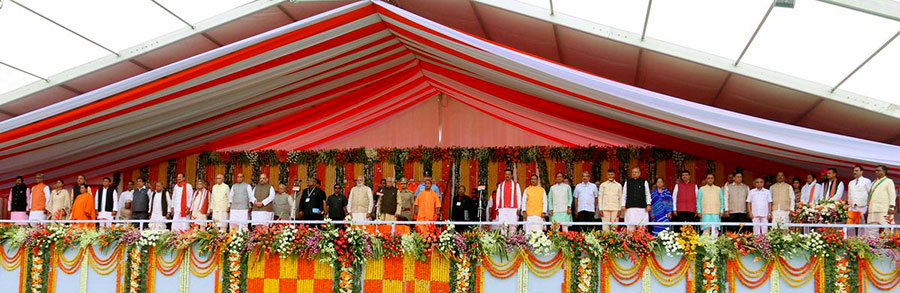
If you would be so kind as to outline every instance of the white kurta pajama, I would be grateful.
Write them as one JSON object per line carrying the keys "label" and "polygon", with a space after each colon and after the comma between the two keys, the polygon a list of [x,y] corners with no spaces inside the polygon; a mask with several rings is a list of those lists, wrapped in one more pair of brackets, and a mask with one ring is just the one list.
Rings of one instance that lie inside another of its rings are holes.
{"label": "white kurta pajama", "polygon": [[227,229],[227,224],[221,222],[229,219],[229,214],[228,210],[230,205],[229,193],[230,189],[228,185],[224,183],[212,185],[209,206],[212,210],[212,219],[217,222],[215,225],[221,230]]}
{"label": "white kurta pajama", "polygon": [[375,204],[373,198],[373,194],[372,189],[364,185],[353,186],[349,194],[348,201],[348,208],[350,211],[352,222],[357,223],[366,220],[369,212],[373,210]]}
{"label": "white kurta pajama", "polygon": [[806,183],[801,189],[801,202],[805,204],[809,204],[818,201],[822,200],[822,188],[821,184],[815,183]]}
{"label": "white kurta pajama", "polygon": [[[93,196],[100,198],[98,207],[97,212],[97,220],[111,220],[115,219],[111,212],[113,211],[118,212],[119,209],[118,204],[118,195],[115,189],[111,187],[104,188],[102,187],[97,189],[97,193]],[[112,211],[103,211],[107,204],[107,189],[112,189]],[[105,227],[111,226],[113,224],[106,222],[108,223],[101,223],[100,226]]]}
{"label": "white kurta pajama", "polygon": [[[633,207],[631,208],[627,208],[624,217],[624,223],[645,223],[649,222],[649,214],[646,207]],[[644,180],[645,201],[648,205],[652,203],[651,193],[650,192],[649,181]],[[621,207],[625,208],[626,206],[628,190],[628,186],[627,181],[623,184],[621,200]],[[635,227],[635,225],[627,225],[627,230],[632,231]]]}
{"label": "white kurta pajama", "polygon": [[[173,212],[173,220],[190,220],[190,204],[193,198],[193,187],[189,184],[185,183],[183,187],[177,185],[173,187],[172,198],[170,208]],[[187,222],[173,222],[171,229],[176,232],[188,229],[191,225]],[[184,208],[182,210],[182,204],[184,204]]]}
{"label": "white kurta pajama", "polygon": [[[522,192],[518,183],[514,181],[504,181],[498,184],[497,195],[497,201],[498,212],[497,221],[501,223],[510,223],[518,221],[518,211],[522,202]],[[504,233],[515,231],[515,227],[513,225],[512,229],[501,227]]]}
{"label": "white kurta pajama", "polygon": [[[235,183],[229,191],[229,201],[230,205],[229,218],[230,221],[245,221],[249,220],[249,210],[252,202],[253,190],[249,184],[241,182],[242,183]],[[239,223],[232,223],[228,226],[232,229],[246,229],[247,225]]]}
{"label": "white kurta pajama", "polygon": [[[162,206],[171,207],[171,199],[168,192],[164,191],[151,191],[149,195],[151,199],[151,202],[149,212],[150,216],[149,220],[166,220],[167,216],[167,212]],[[163,230],[166,228],[166,224],[161,222],[156,223],[151,223],[149,226],[150,229],[159,230]]]}
{"label": "white kurta pajama", "polygon": [[[858,224],[866,224],[866,215],[868,204],[869,191],[872,186],[872,181],[864,177],[858,177],[860,178],[855,178],[848,183],[848,203],[850,206],[850,211],[858,212],[859,214]],[[848,231],[848,236],[856,236],[864,233],[862,229],[850,228]],[[848,220],[849,225],[852,221]]]}
{"label": "white kurta pajama", "polygon": [[[543,188],[539,186],[528,186],[523,193],[522,198],[523,203],[521,206],[522,211],[525,212],[525,220],[529,222],[543,222],[544,218],[541,214],[546,214],[548,210],[547,194]],[[526,231],[541,231],[544,229],[544,225],[536,224],[530,224],[526,226]],[[533,196],[529,198],[529,192]]]}
{"label": "white kurta pajama", "polygon": [[128,209],[129,213],[124,215],[125,208],[125,204],[133,201],[133,194],[134,190],[127,190],[120,193],[117,203],[118,211],[116,218],[126,220],[131,219],[132,215],[130,212],[130,209]]}
{"label": "white kurta pajama", "polygon": [[[254,225],[268,225],[268,222],[272,221],[274,213],[270,211],[254,210],[251,213],[251,223]],[[261,202],[264,207],[268,205],[274,201],[275,195],[275,190],[272,185],[268,185],[268,195]],[[251,205],[253,205],[252,203],[256,202],[255,198],[256,190],[258,186],[253,188],[253,192],[251,194]],[[261,192],[266,193],[263,189]]]}

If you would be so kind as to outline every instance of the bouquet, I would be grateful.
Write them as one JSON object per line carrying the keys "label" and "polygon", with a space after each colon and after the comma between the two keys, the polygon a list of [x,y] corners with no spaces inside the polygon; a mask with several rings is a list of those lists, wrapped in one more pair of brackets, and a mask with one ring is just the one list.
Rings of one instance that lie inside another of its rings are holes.
{"label": "bouquet", "polygon": [[841,201],[824,200],[807,204],[800,203],[791,214],[792,222],[817,224],[836,223],[847,221],[849,206],[845,203]]}

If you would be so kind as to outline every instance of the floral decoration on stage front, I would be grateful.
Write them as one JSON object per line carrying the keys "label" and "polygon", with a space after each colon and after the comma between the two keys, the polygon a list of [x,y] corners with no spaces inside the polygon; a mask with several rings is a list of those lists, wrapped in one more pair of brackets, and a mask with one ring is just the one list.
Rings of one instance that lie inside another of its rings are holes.
{"label": "floral decoration on stage front", "polygon": [[97,229],[55,224],[39,226],[0,226],[0,242],[7,248],[24,247],[27,252],[27,284],[37,293],[47,286],[48,263],[54,255],[70,248],[98,247],[102,249],[121,248],[127,256],[125,282],[128,292],[145,292],[148,281],[146,275],[152,254],[185,253],[189,248],[202,254],[221,256],[223,292],[246,292],[248,257],[296,257],[324,262],[332,265],[337,272],[335,282],[341,292],[359,292],[361,269],[369,259],[407,257],[423,260],[429,257],[441,256],[450,260],[453,292],[471,292],[474,287],[476,266],[484,266],[484,257],[498,256],[502,259],[515,259],[524,255],[542,256],[558,253],[571,261],[573,273],[568,276],[573,290],[593,290],[599,282],[597,269],[605,259],[627,258],[637,265],[656,255],[682,256],[695,261],[697,289],[704,292],[723,292],[729,260],[749,255],[766,263],[807,253],[826,262],[825,271],[827,282],[841,291],[850,291],[858,286],[858,262],[886,257],[899,261],[900,233],[845,238],[841,230],[821,229],[806,233],[774,228],[766,235],[726,233],[717,237],[699,234],[687,226],[681,232],[664,231],[656,237],[642,230],[564,232],[554,225],[549,231],[501,233],[501,229],[487,230],[477,228],[459,233],[451,225],[428,234],[383,234],[363,226],[337,226],[330,223],[319,226],[281,224],[252,228],[248,231],[222,232],[212,226],[198,226],[179,232],[144,230],[125,225]]}

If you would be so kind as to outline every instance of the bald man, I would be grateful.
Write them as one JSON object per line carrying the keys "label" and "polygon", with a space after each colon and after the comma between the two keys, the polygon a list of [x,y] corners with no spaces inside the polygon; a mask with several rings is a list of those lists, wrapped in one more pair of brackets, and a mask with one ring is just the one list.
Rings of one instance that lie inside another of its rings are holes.
{"label": "bald man", "polygon": [[227,228],[227,224],[221,222],[229,219],[229,214],[230,202],[229,197],[230,189],[228,185],[224,183],[224,174],[216,174],[215,183],[212,187],[210,199],[210,206],[212,210],[212,219],[216,221],[216,225],[222,232]]}

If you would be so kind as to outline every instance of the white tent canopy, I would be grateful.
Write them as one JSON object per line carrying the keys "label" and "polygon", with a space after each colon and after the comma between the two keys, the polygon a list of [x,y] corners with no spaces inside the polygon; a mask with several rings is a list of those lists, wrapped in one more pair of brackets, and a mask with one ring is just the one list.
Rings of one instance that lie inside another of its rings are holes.
{"label": "white tent canopy", "polygon": [[776,122],[691,102],[603,78],[504,47],[439,24],[383,2],[361,1],[310,17],[40,109],[0,122],[0,160],[0,186],[8,187],[15,176],[43,172],[52,177],[97,176],[167,157],[204,150],[252,149],[310,149],[379,123],[439,93],[526,131],[566,145],[606,144],[619,145],[656,145],[711,158],[757,164],[785,164],[804,168],[888,165],[900,169],[900,147]]}

